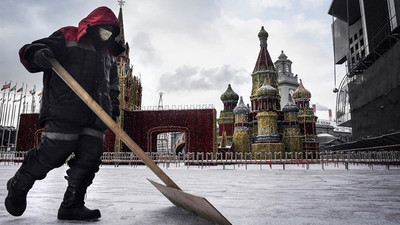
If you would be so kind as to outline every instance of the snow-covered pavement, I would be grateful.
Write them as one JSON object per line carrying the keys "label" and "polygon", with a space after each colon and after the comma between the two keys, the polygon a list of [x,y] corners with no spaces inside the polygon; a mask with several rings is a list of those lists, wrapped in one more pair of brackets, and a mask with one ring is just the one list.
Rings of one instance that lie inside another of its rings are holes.
{"label": "snow-covered pavement", "polygon": [[[262,166],[257,165],[241,166],[217,166],[200,168],[196,166],[187,167],[182,164],[179,168],[175,165],[163,169],[185,192],[204,197],[220,211],[234,225],[279,224],[364,224],[400,224],[400,167],[391,167],[389,171],[383,166],[374,166],[373,170],[366,165],[349,165],[349,171],[342,165],[329,164],[322,169],[321,165],[310,165],[309,170],[303,165],[286,165],[284,171],[282,165]],[[102,166],[87,194],[86,205],[90,208],[99,208],[103,218],[92,224],[101,225],[115,224],[119,225],[144,224],[183,225],[201,225],[212,224],[205,220],[174,206],[153,186],[145,178],[149,178],[162,183],[146,166],[133,167],[127,166]],[[56,214],[67,184],[64,178],[66,166],[51,171],[45,179],[37,182],[28,195],[28,206],[26,212],[20,217],[14,217],[8,214],[4,206],[4,200],[6,196],[6,183],[19,167],[12,165],[0,165],[0,224],[19,224],[23,225],[44,224],[81,224],[77,222],[57,221]]]}

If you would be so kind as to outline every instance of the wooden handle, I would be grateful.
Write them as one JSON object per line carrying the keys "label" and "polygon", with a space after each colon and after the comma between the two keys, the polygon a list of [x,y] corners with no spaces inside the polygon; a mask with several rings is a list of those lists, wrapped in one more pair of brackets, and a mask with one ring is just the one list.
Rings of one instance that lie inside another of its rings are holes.
{"label": "wooden handle", "polygon": [[162,171],[153,160],[148,157],[144,152],[118,125],[82,87],[58,62],[56,59],[47,57],[48,60],[51,64],[54,70],[60,77],[88,106],[115,134],[117,136],[129,147],[129,149],[137,155],[167,186],[181,190],[172,180],[169,176]]}

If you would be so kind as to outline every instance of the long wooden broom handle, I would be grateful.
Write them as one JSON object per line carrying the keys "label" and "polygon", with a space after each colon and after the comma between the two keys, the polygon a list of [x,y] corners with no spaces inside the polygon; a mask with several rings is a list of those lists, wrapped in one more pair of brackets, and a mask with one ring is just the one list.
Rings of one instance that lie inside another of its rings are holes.
{"label": "long wooden broom handle", "polygon": [[60,77],[88,106],[107,126],[110,129],[129,147],[131,151],[132,151],[152,170],[168,187],[172,187],[181,190],[165,172],[160,169],[154,161],[147,156],[144,152],[118,125],[98,104],[82,87],[60,64],[57,60],[51,57],[46,56],[47,60],[52,64],[53,69]]}

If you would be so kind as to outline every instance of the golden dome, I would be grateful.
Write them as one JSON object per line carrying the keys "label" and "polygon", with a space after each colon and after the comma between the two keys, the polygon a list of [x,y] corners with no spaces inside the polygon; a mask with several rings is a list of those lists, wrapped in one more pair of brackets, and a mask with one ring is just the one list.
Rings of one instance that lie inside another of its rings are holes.
{"label": "golden dome", "polygon": [[310,99],[311,97],[311,92],[310,92],[306,89],[304,87],[301,79],[300,78],[300,82],[299,86],[293,94],[293,98],[295,99],[302,98],[306,98]]}

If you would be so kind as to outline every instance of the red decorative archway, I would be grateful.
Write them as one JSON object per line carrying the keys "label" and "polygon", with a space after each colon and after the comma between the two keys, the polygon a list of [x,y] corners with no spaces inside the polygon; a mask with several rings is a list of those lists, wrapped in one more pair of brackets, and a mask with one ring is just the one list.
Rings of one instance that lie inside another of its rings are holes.
{"label": "red decorative archway", "polygon": [[187,139],[186,144],[186,151],[190,151],[190,133],[188,128],[187,127],[173,126],[163,126],[159,127],[155,127],[150,129],[147,133],[148,138],[147,149],[151,149],[152,153],[153,152],[157,151],[156,143],[157,139],[157,135],[161,133],[172,132],[184,132]]}
{"label": "red decorative archway", "polygon": [[[188,149],[186,152],[199,152],[210,153],[215,152],[217,147],[216,140],[216,113],[215,109],[190,109],[186,110],[165,110],[143,111],[124,111],[124,124],[123,128],[130,137],[146,152],[153,152],[157,149],[152,146],[156,146],[156,136],[158,133],[176,131],[182,131],[186,133],[186,145]],[[131,151],[124,145],[122,145],[122,151],[126,152]]]}

